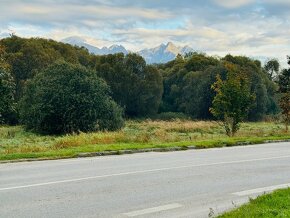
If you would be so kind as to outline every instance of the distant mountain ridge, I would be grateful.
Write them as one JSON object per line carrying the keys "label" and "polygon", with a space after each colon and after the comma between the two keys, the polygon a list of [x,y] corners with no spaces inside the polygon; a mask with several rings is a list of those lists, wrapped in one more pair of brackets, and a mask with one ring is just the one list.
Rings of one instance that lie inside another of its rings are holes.
{"label": "distant mountain ridge", "polygon": [[69,37],[62,40],[60,41],[62,42],[77,46],[87,48],[89,51],[90,52],[97,55],[103,55],[121,53],[128,54],[129,52],[121,45],[113,45],[109,47],[98,48],[98,47],[88,44],[85,39],[84,39],[80,37]]}
{"label": "distant mountain ridge", "polygon": [[[135,52],[139,54],[146,60],[146,62],[150,64],[157,63],[165,63],[169,61],[174,60],[177,55],[179,54],[184,55],[187,53],[192,52],[195,50],[188,46],[183,47],[177,46],[171,42],[166,43],[168,44],[161,44],[161,45],[154,48],[144,49],[140,51]],[[87,48],[91,53],[98,55],[103,55],[121,53],[127,54],[130,53],[124,46],[120,45],[113,45],[109,47],[98,48],[98,47],[91,45],[90,44],[86,42],[86,40],[80,37],[71,37],[61,40],[61,43],[62,42],[78,46]]]}

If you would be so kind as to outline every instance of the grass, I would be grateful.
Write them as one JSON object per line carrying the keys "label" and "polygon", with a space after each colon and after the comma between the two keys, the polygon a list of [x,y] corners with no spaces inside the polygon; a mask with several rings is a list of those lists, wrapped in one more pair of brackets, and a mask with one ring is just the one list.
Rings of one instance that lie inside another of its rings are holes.
{"label": "grass", "polygon": [[90,152],[97,152],[117,150],[153,148],[182,147],[194,145],[198,148],[205,148],[231,146],[245,142],[253,144],[262,143],[266,140],[273,140],[290,139],[290,135],[284,132],[284,127],[282,124],[269,122],[249,123],[243,123],[241,129],[235,137],[230,138],[225,135],[222,127],[215,122],[205,121],[183,121],[179,120],[171,121],[156,121],[147,120],[143,121],[127,121],[124,129],[117,132],[106,132],[82,133],[77,135],[45,136],[26,131],[20,126],[0,126],[0,160],[8,160],[28,158],[55,158],[76,157],[79,153]]}
{"label": "grass", "polygon": [[290,217],[290,189],[287,189],[283,190],[279,190],[271,194],[264,195],[259,197],[256,199],[251,199],[249,203],[239,208],[224,214],[218,217],[219,218],[261,218],[259,217],[268,218],[286,218]]}

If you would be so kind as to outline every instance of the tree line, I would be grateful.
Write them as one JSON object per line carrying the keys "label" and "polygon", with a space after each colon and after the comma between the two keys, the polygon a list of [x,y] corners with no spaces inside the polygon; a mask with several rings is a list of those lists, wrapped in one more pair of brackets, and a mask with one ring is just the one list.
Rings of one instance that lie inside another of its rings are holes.
{"label": "tree line", "polygon": [[[289,98],[289,86],[281,84],[289,82],[288,70],[280,71],[278,60],[271,60],[263,67],[261,62],[247,57],[228,55],[222,58],[207,55],[200,53],[190,53],[184,56],[178,55],[174,60],[164,64],[148,65],[142,57],[137,54],[116,54],[97,56],[89,53],[87,49],[69,45],[51,40],[36,38],[25,39],[13,35],[0,41],[0,90],[1,94],[0,113],[0,122],[8,124],[24,123],[28,128],[50,133],[59,133],[100,130],[114,130],[122,127],[125,118],[155,118],[162,114],[183,114],[194,119],[225,119],[218,114],[218,107],[226,108],[218,103],[223,100],[218,98],[223,81],[240,79],[240,85],[244,84],[242,95],[239,103],[249,101],[245,114],[240,114],[239,120],[259,121],[268,116],[276,115],[282,111],[289,116],[289,103],[285,100],[286,106],[278,102],[280,98]],[[249,95],[249,99],[241,99],[244,94]]]}

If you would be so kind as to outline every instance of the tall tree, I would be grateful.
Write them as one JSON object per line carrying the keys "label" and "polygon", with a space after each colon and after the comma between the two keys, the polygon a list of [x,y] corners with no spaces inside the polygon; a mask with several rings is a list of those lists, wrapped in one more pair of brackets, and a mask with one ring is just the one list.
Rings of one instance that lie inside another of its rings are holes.
{"label": "tall tree", "polygon": [[216,96],[214,97],[213,104],[212,108],[210,108],[211,113],[218,119],[221,120],[226,132],[227,136],[234,136],[238,130],[242,121],[247,118],[249,110],[254,98],[250,91],[249,83],[245,74],[239,67],[233,64],[229,63],[225,63],[225,67],[227,70],[227,76],[226,80],[222,80],[220,76],[217,76],[217,80],[212,87],[216,93]]}
{"label": "tall tree", "polygon": [[96,68],[98,73],[108,84],[111,87],[113,99],[120,105],[125,108],[125,112],[128,117],[140,117],[153,115],[157,113],[161,100],[163,89],[162,76],[156,67],[152,66],[148,66],[143,58],[136,54],[129,54],[125,56],[124,54],[114,54],[114,55],[101,56],[100,64]]}
{"label": "tall tree", "polygon": [[[279,91],[281,94],[281,98],[279,102],[282,110],[282,115],[283,113],[286,128],[286,132],[288,132],[288,127],[290,120],[290,68],[286,69],[284,69],[280,75],[279,74],[278,81],[279,87]],[[288,63],[290,66],[290,58],[288,55]]]}
{"label": "tall tree", "polygon": [[15,124],[16,122],[16,107],[14,99],[15,85],[14,79],[13,78],[11,74],[10,67],[8,63],[6,63],[5,58],[6,54],[4,46],[0,46],[0,124],[2,123],[11,124]]}
{"label": "tall tree", "polygon": [[82,64],[88,67],[95,66],[91,62],[92,56],[84,49],[51,40],[49,40],[38,38],[32,38],[26,39],[22,38],[12,35],[13,36],[0,40],[0,46],[5,46],[6,50],[5,60],[11,67],[11,72],[14,78],[16,85],[15,99],[16,98],[17,102],[22,96],[23,89],[27,80],[33,78],[37,72],[39,72],[44,69],[58,60],[64,60],[67,62],[75,64]]}
{"label": "tall tree", "polygon": [[258,121],[263,119],[266,115],[270,115],[276,113],[275,106],[271,105],[269,102],[275,103],[273,100],[275,93],[273,90],[273,86],[274,82],[270,80],[268,74],[263,70],[259,61],[254,61],[248,57],[240,56],[236,56],[226,55],[222,60],[238,65],[243,71],[248,79],[250,87],[252,93],[254,93],[256,97],[252,107],[251,108],[249,113],[248,120],[253,121]]}
{"label": "tall tree", "polygon": [[264,67],[265,70],[268,74],[270,79],[273,80],[278,74],[280,69],[280,65],[278,60],[276,59],[272,59],[268,61],[267,61]]}

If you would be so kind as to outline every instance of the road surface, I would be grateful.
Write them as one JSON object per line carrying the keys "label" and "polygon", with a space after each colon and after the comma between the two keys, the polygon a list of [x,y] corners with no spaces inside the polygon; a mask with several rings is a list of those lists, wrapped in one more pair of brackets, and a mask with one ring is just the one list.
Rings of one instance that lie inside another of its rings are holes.
{"label": "road surface", "polygon": [[285,143],[274,143],[262,145],[216,149],[186,151],[163,153],[145,153],[117,156],[32,162],[0,164],[0,218],[20,217],[22,218],[45,217],[51,218],[56,217],[66,218],[79,217],[125,217],[186,217],[195,218],[218,214],[227,209],[232,208],[247,201],[250,196],[254,196],[279,188],[290,186],[290,142]]}

